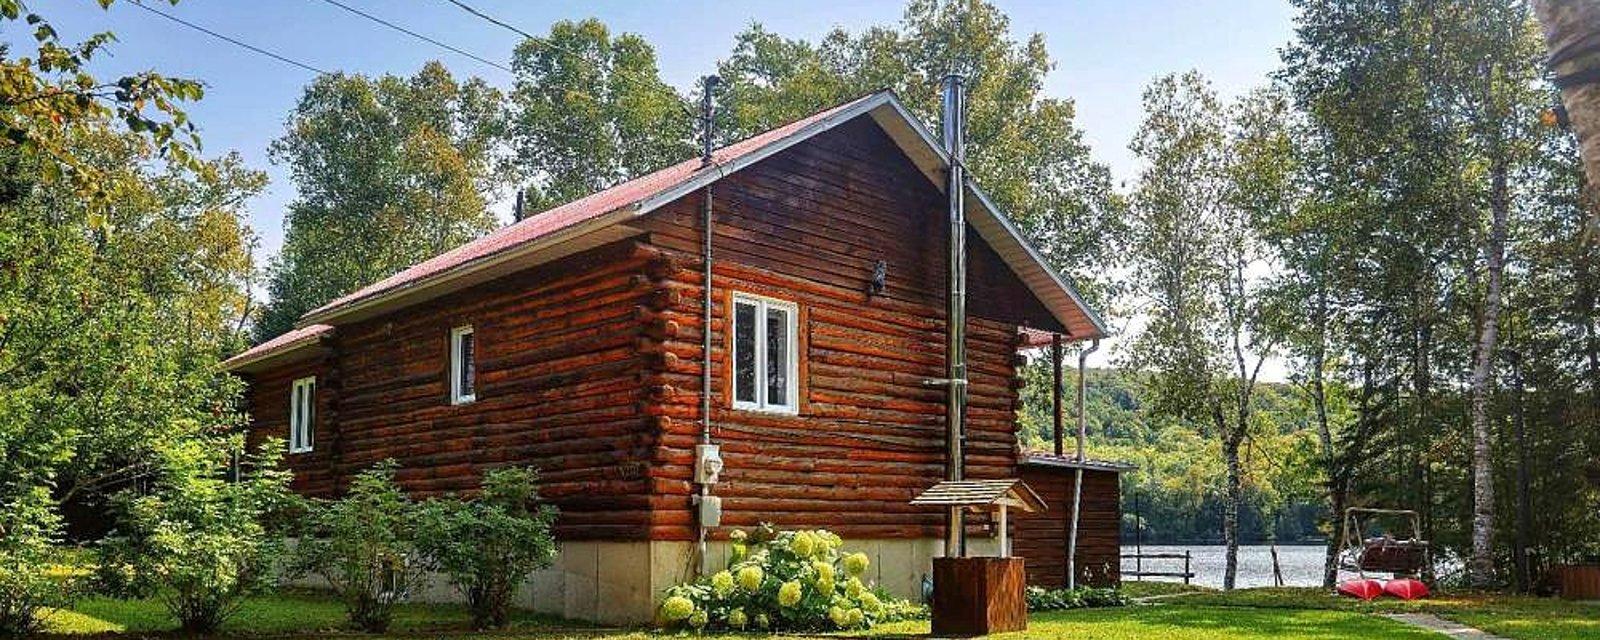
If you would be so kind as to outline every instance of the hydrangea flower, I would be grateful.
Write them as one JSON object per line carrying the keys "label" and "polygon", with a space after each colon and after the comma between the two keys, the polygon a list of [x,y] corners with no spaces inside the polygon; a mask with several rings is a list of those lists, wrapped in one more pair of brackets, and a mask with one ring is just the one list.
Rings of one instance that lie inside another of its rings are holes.
{"label": "hydrangea flower", "polygon": [[792,607],[798,604],[802,598],[803,592],[801,583],[797,581],[790,581],[784,583],[780,588],[778,594],[778,601],[781,606],[786,607]]}
{"label": "hydrangea flower", "polygon": [[862,607],[865,611],[872,613],[878,613],[882,608],[882,603],[876,595],[870,592],[867,592],[860,595],[859,599]]}
{"label": "hydrangea flower", "polygon": [[832,606],[828,611],[829,618],[836,626],[843,627],[847,627],[847,614],[846,610],[838,606]]}
{"label": "hydrangea flower", "polygon": [[743,530],[736,529],[729,533],[729,540],[737,544],[742,544],[748,539],[748,534]]}
{"label": "hydrangea flower", "polygon": [[747,615],[742,608],[732,610],[728,615],[727,621],[729,626],[734,629],[743,629],[749,622]]}
{"label": "hydrangea flower", "polygon": [[858,627],[862,625],[865,619],[864,612],[859,608],[852,608],[846,612],[846,624],[841,625],[847,627]]}
{"label": "hydrangea flower", "polygon": [[814,552],[817,543],[813,535],[809,532],[802,531],[795,534],[791,537],[789,545],[789,550],[797,556],[803,558],[810,557]]}
{"label": "hydrangea flower", "polygon": [[816,561],[812,563],[812,567],[816,574],[819,582],[825,580],[831,582],[836,578],[836,572],[834,566],[830,563],[823,561]]}
{"label": "hydrangea flower", "polygon": [[670,621],[680,621],[689,618],[695,611],[695,604],[689,599],[682,596],[673,596],[668,598],[663,602],[661,611],[664,618]]}
{"label": "hydrangea flower", "polygon": [[846,584],[846,595],[851,598],[856,599],[860,599],[865,591],[865,587],[859,578],[851,577]]}
{"label": "hydrangea flower", "polygon": [[827,579],[819,578],[816,582],[817,589],[824,594],[833,594],[835,591],[835,583],[832,577],[825,578]]}
{"label": "hydrangea flower", "polygon": [[770,626],[770,620],[768,615],[764,613],[758,613],[753,620],[755,628],[761,630],[767,630]]}
{"label": "hydrangea flower", "polygon": [[709,623],[709,617],[706,611],[702,610],[696,610],[689,616],[688,621],[689,626],[696,629],[702,629]]}
{"label": "hydrangea flower", "polygon": [[861,552],[857,552],[844,556],[843,563],[846,572],[853,576],[859,576],[865,573],[870,565],[870,561],[867,555]]}
{"label": "hydrangea flower", "polygon": [[753,593],[759,590],[764,578],[763,570],[757,566],[746,566],[738,571],[737,579],[740,586],[747,591]]}
{"label": "hydrangea flower", "polygon": [[718,597],[725,597],[734,590],[735,584],[734,576],[729,572],[725,570],[714,574],[711,578],[711,584]]}

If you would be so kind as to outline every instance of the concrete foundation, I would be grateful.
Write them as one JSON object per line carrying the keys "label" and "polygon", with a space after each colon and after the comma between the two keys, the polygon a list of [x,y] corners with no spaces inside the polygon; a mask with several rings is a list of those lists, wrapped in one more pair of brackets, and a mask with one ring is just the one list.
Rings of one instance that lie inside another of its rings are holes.
{"label": "concrete foundation", "polygon": [[[666,588],[689,580],[694,575],[695,543],[683,541],[647,541],[625,542],[569,541],[559,543],[559,552],[551,568],[536,572],[518,593],[518,606],[566,618],[618,625],[638,625],[650,623]],[[935,538],[909,539],[845,540],[843,551],[866,553],[872,562],[864,578],[869,584],[881,586],[897,597],[921,601],[923,594],[923,578],[932,574],[932,559],[942,555],[943,541]],[[461,596],[442,575],[434,575],[425,588],[413,595],[413,600],[427,602],[460,602]],[[717,571],[726,566],[731,546],[725,542],[713,542],[708,545],[709,565]],[[996,544],[991,538],[970,538],[968,544],[971,555],[994,555]],[[326,583],[314,577],[296,581],[299,586],[326,587]]]}

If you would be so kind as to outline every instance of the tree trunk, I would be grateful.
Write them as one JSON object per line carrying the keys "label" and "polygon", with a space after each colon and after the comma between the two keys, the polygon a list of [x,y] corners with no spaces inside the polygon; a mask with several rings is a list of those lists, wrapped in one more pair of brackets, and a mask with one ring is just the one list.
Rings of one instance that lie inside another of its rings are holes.
{"label": "tree trunk", "polygon": [[1600,236],[1600,0],[1533,0],[1534,10],[1542,27],[1550,57],[1550,66],[1561,89],[1562,101],[1577,139],[1587,181],[1589,209],[1589,232],[1592,240]]}
{"label": "tree trunk", "polygon": [[1490,231],[1485,246],[1487,278],[1482,320],[1471,383],[1471,414],[1473,437],[1472,471],[1473,483],[1473,512],[1470,555],[1468,569],[1470,582],[1477,586],[1490,586],[1496,576],[1493,543],[1495,507],[1493,464],[1490,417],[1490,386],[1496,355],[1503,274],[1504,250],[1509,214],[1509,196],[1507,184],[1507,168],[1503,160],[1497,160],[1491,171],[1490,209],[1492,218]]}
{"label": "tree trunk", "polygon": [[1239,523],[1240,506],[1242,501],[1242,467],[1240,461],[1240,449],[1242,444],[1243,428],[1230,429],[1218,411],[1217,421],[1223,435],[1223,450],[1226,466],[1226,485],[1223,515],[1223,533],[1225,548],[1225,568],[1223,580],[1223,590],[1231,590],[1235,588],[1238,569]]}
{"label": "tree trunk", "polygon": [[1329,532],[1326,548],[1323,583],[1325,588],[1333,588],[1337,580],[1337,558],[1339,549],[1336,535],[1345,506],[1345,491],[1328,415],[1325,378],[1326,358],[1328,338],[1328,308],[1325,275],[1319,273],[1314,297],[1313,320],[1316,341],[1308,358],[1312,399],[1328,494],[1330,513],[1328,518]]}

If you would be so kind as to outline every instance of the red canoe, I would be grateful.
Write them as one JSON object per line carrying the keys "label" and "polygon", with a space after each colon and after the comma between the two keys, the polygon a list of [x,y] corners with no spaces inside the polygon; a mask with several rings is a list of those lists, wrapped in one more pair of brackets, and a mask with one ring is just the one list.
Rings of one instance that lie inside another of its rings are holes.
{"label": "red canoe", "polygon": [[1376,580],[1368,579],[1356,579],[1342,582],[1338,584],[1336,590],[1340,594],[1365,600],[1370,600],[1384,594],[1383,585]]}
{"label": "red canoe", "polygon": [[1405,600],[1409,600],[1428,597],[1429,589],[1425,583],[1414,579],[1403,578],[1389,580],[1384,584],[1383,591],[1388,594]]}

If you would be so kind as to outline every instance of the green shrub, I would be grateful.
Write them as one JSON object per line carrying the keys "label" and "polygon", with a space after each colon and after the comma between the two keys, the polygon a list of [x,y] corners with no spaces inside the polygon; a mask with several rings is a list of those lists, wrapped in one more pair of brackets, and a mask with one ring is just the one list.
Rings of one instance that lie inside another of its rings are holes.
{"label": "green shrub", "polygon": [[1115,588],[1079,587],[1075,589],[1061,589],[1049,590],[1035,586],[1029,586],[1025,592],[1029,611],[1035,612],[1083,608],[1117,607],[1129,604],[1130,600]]}
{"label": "green shrub", "polygon": [[394,484],[394,461],[386,461],[355,475],[347,495],[336,501],[322,501],[313,506],[308,521],[308,531],[300,539],[296,556],[296,569],[318,574],[328,581],[343,602],[352,625],[364,631],[381,632],[386,630],[392,619],[394,607],[421,585],[431,565],[418,548],[415,532],[421,509]]}
{"label": "green shrub", "polygon": [[749,631],[809,631],[865,629],[876,623],[917,614],[918,605],[895,601],[861,580],[870,563],[865,554],[841,552],[842,539],[827,530],[778,532],[767,524],[751,532],[734,531],[728,568],[696,581],[669,588],[658,615],[663,626],[701,630]]}
{"label": "green shrub", "polygon": [[283,533],[262,523],[295,501],[288,489],[291,474],[278,468],[283,442],[268,442],[246,462],[239,481],[227,480],[228,448],[193,438],[169,445],[161,453],[157,473],[149,492],[123,491],[114,501],[118,518],[114,532],[102,543],[98,574],[106,591],[124,597],[157,597],[186,633],[204,633],[216,630],[248,596],[271,588],[276,582],[275,568],[283,551]]}
{"label": "green shrub", "polygon": [[430,501],[424,505],[418,523],[419,548],[465,597],[472,615],[474,628],[504,627],[509,620],[510,609],[519,586],[535,570],[549,566],[556,553],[556,545],[550,529],[556,510],[549,505],[537,505],[537,474],[531,469],[510,468],[490,471],[484,475],[480,497],[470,501],[447,499]]}
{"label": "green shrub", "polygon": [[60,535],[62,522],[46,487],[30,487],[0,506],[0,638],[27,637],[38,633],[50,612],[70,606],[82,591],[82,579],[77,568],[55,565],[59,550],[55,545]]}

